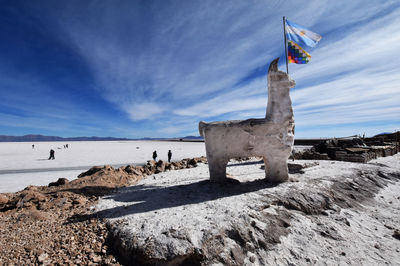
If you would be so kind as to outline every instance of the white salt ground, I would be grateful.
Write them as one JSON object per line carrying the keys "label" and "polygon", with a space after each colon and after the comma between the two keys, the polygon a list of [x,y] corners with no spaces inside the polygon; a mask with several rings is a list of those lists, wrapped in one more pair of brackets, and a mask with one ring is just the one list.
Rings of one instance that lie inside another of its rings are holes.
{"label": "white salt ground", "polygon": [[[168,150],[173,151],[172,159],[173,161],[189,158],[205,156],[205,152],[204,143],[200,142],[145,141],[79,141],[75,142],[68,142],[69,148],[63,148],[66,143],[60,142],[0,142],[0,193],[7,192],[15,192],[24,188],[29,185],[45,185],[60,178],[74,179],[81,173],[96,165],[111,165],[117,167],[130,164],[144,164],[147,160],[151,160],[153,151],[156,150],[158,155],[157,159],[166,161]],[[50,148],[55,151],[55,160],[48,160]],[[31,149],[34,143],[35,148]]]}
{"label": "white salt ground", "polygon": [[[9,192],[15,192],[21,190],[30,185],[46,185],[51,182],[55,181],[59,178],[75,179],[81,173],[96,165],[110,165],[118,167],[130,164],[140,165],[145,163],[152,158],[153,151],[156,150],[158,155],[157,160],[162,160],[167,161],[167,154],[169,149],[173,152],[172,161],[177,161],[186,158],[205,156],[205,147],[203,142],[150,141],[77,141],[73,142],[0,142],[0,193]],[[55,151],[55,160],[48,160],[50,148]],[[311,146],[296,146],[295,149],[302,150],[309,148]],[[69,148],[63,148],[68,143]],[[36,146],[32,150],[32,144]]]}
{"label": "white salt ground", "polygon": [[[137,185],[123,189],[119,193],[102,198],[95,209],[113,224],[120,222],[118,229],[126,238],[135,237],[137,243],[144,245],[148,238],[157,238],[161,246],[174,246],[183,251],[187,248],[166,233],[171,231],[186,232],[194,246],[200,248],[204,232],[219,232],[223,229],[231,227],[242,215],[251,215],[255,210],[254,206],[259,206],[264,196],[284,194],[289,188],[306,189],[310,179],[320,180],[317,186],[329,186],[332,180],[336,180],[365,169],[379,168],[383,173],[389,168],[400,172],[400,154],[375,160],[367,164],[359,164],[346,162],[318,161],[319,165],[304,169],[304,173],[291,174],[290,177],[299,182],[286,182],[274,187],[251,191],[251,185],[249,191],[221,197],[217,186],[210,186],[210,191],[198,191],[199,185],[209,178],[207,165],[201,164],[196,168],[162,173],[151,176],[141,181]],[[251,265],[348,265],[378,265],[383,264],[400,265],[400,241],[392,237],[393,228],[399,228],[400,220],[400,183],[391,182],[389,186],[379,192],[374,198],[364,204],[362,209],[342,209],[338,215],[309,215],[296,211],[291,211],[292,216],[288,236],[281,236],[281,244],[276,245],[262,256],[263,262],[257,258],[253,264],[246,258],[245,263]],[[260,168],[261,164],[242,163],[244,164],[231,163],[226,172],[243,183],[264,178],[264,171]],[[318,233],[326,228],[336,233],[336,240],[325,237]],[[282,206],[272,206],[265,211],[275,215]],[[351,226],[344,225],[334,219],[347,219]],[[295,161],[295,163],[309,163],[312,161]],[[258,226],[263,229],[263,223],[259,222]]]}
{"label": "white salt ground", "polygon": [[[364,204],[362,210],[350,209],[342,210],[342,214],[349,222],[350,226],[342,226],[338,224],[332,216],[305,216],[294,212],[291,225],[291,233],[285,237],[281,237],[281,243],[275,246],[273,250],[267,253],[267,260],[280,265],[285,265],[291,263],[300,264],[308,261],[313,265],[400,265],[400,241],[392,237],[393,229],[397,228],[400,223],[400,202],[398,198],[400,194],[400,184],[397,182],[382,190],[375,198],[375,200]],[[323,237],[319,232],[325,228],[335,229],[339,239],[340,240]],[[386,201],[381,198],[384,197]],[[385,227],[388,226],[392,229]]]}

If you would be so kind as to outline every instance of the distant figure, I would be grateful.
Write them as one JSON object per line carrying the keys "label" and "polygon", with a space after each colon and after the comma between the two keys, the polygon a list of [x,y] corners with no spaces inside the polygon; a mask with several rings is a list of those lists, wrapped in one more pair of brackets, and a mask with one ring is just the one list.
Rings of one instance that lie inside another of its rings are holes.
{"label": "distant figure", "polygon": [[68,144],[66,144],[66,148],[68,148]]}
{"label": "distant figure", "polygon": [[48,160],[52,159],[53,161],[55,158],[55,152],[52,148],[50,151],[50,155]]}
{"label": "distant figure", "polygon": [[35,145],[33,143],[32,145],[32,149],[34,149]]}
{"label": "distant figure", "polygon": [[155,162],[157,157],[157,153],[155,150],[153,153],[153,159]]}
{"label": "distant figure", "polygon": [[168,162],[170,162],[171,161],[172,153],[170,149],[168,152]]}

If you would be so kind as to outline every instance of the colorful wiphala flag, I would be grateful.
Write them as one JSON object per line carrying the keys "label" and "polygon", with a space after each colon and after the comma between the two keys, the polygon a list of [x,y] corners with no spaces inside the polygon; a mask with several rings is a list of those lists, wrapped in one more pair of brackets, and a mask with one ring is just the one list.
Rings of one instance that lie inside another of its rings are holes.
{"label": "colorful wiphala flag", "polygon": [[311,57],[308,53],[297,44],[296,43],[292,41],[288,41],[288,63],[305,64],[307,64],[309,61]]}
{"label": "colorful wiphala flag", "polygon": [[319,41],[323,37],[299,25],[284,19],[286,23],[286,33],[288,48],[288,63],[302,64],[306,64],[310,61],[311,57],[302,47],[308,47],[313,48]]}

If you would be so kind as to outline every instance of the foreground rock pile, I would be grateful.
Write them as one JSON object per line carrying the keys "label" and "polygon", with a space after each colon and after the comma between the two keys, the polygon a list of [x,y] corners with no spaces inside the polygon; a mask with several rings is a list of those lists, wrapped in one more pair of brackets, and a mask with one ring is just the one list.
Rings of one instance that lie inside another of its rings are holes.
{"label": "foreground rock pile", "polygon": [[197,162],[205,162],[205,157],[200,158],[187,159],[177,162],[170,163],[150,161],[144,166],[136,166],[130,165],[116,169],[110,166],[94,167],[83,173],[76,179],[70,182],[64,178],[45,186],[29,186],[21,192],[0,194],[0,265],[7,264],[25,265],[40,264],[56,264],[60,265],[69,264],[87,265],[89,264],[120,265],[110,248],[108,230],[104,222],[97,218],[80,219],[80,217],[88,217],[92,212],[92,207],[97,201],[99,196],[109,193],[118,188],[134,184],[147,175],[175,169],[192,168],[197,166]]}
{"label": "foreground rock pile", "polygon": [[108,245],[108,231],[105,225],[102,221],[96,219],[81,221],[69,221],[69,219],[75,215],[85,214],[90,212],[90,206],[95,202],[94,198],[87,199],[83,197],[77,197],[66,194],[60,194],[53,198],[55,203],[48,204],[48,208],[42,205],[37,209],[33,207],[38,201],[44,202],[44,196],[39,196],[41,193],[31,188],[25,191],[28,194],[35,194],[36,197],[31,199],[28,203],[17,210],[12,210],[0,213],[0,264],[3,265],[30,265],[41,264],[45,265],[52,264],[64,265],[71,264],[94,264],[119,265]]}

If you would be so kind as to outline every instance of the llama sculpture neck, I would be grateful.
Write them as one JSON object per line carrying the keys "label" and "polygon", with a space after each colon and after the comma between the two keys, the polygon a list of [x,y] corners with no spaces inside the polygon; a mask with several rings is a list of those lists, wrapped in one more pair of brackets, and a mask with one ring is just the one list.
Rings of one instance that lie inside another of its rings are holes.
{"label": "llama sculpture neck", "polygon": [[287,73],[278,70],[277,64],[279,60],[274,60],[271,64],[269,69],[268,76],[268,102],[266,114],[266,119],[270,120],[274,122],[285,122],[289,120],[293,120],[293,115],[292,104],[289,91],[295,86],[295,82],[291,79]]}

